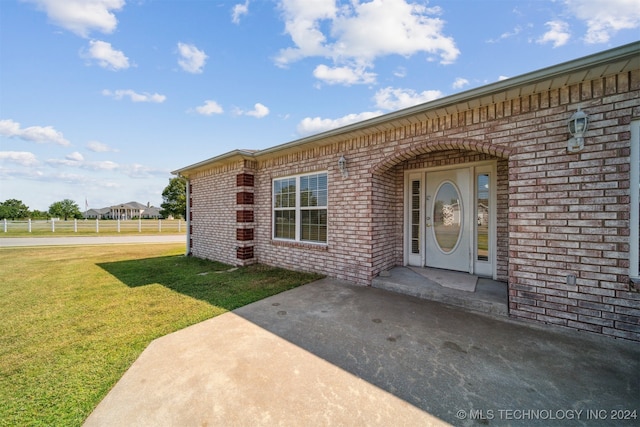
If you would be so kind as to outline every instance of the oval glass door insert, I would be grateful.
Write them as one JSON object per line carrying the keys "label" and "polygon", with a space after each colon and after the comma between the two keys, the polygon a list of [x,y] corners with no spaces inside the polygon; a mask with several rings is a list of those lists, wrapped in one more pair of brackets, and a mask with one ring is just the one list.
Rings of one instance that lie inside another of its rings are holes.
{"label": "oval glass door insert", "polygon": [[437,191],[433,206],[433,231],[438,247],[445,253],[451,253],[457,245],[462,233],[462,220],[463,216],[461,198],[457,188],[453,183],[446,181],[440,185]]}

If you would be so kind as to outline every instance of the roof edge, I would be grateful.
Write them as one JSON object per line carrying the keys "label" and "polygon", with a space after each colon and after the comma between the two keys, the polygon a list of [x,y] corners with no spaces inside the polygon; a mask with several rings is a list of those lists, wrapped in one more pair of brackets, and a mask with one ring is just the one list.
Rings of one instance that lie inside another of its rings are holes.
{"label": "roof edge", "polygon": [[175,175],[180,176],[185,172],[193,169],[197,169],[212,163],[228,160],[235,158],[242,159],[255,159],[256,155],[260,153],[260,151],[256,151],[236,149],[232,151],[216,156],[188,166],[181,168],[171,172],[171,174]]}
{"label": "roof edge", "polygon": [[254,159],[264,155],[319,141],[363,129],[368,127],[372,127],[428,111],[442,108],[474,99],[508,91],[515,88],[551,79],[571,72],[575,72],[639,55],[640,51],[640,41],[638,41],[540,69],[507,79],[478,87],[434,100],[327,131],[301,138],[258,151],[235,150],[174,171],[172,174],[179,175],[183,172],[205,166],[211,163],[230,159],[236,156]]}

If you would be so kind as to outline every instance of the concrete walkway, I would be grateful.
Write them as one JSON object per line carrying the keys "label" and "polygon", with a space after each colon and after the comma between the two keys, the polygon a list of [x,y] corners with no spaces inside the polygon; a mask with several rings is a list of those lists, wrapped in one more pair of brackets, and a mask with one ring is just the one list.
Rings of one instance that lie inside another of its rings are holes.
{"label": "concrete walkway", "polygon": [[115,244],[163,243],[171,243],[186,242],[186,235],[182,234],[175,235],[173,234],[161,234],[157,235],[132,235],[112,236],[89,236],[69,237],[65,236],[57,237],[29,237],[7,238],[0,238],[0,247],[17,247],[75,245],[92,245]]}
{"label": "concrete walkway", "polygon": [[263,300],[158,339],[148,347],[86,421],[86,426],[367,426],[492,425],[539,426],[560,425],[637,425],[640,408],[640,344],[545,326],[532,325],[468,312],[439,303],[369,287],[357,287],[327,278]]}

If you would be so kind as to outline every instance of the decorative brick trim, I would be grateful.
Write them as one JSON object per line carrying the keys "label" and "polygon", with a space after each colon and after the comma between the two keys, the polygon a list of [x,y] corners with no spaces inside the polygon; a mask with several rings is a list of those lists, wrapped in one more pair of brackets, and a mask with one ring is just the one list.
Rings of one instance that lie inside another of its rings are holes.
{"label": "decorative brick trim", "polygon": [[370,171],[373,174],[377,174],[392,167],[397,164],[406,161],[411,160],[423,154],[449,150],[458,150],[473,151],[486,154],[500,158],[507,159],[511,155],[513,150],[509,147],[497,145],[488,142],[466,139],[448,138],[442,140],[430,141],[417,146],[411,146],[397,151],[391,155],[385,156],[382,161],[372,167]]}
{"label": "decorative brick trim", "polygon": [[254,187],[254,175],[245,173],[241,173],[236,176],[236,183],[237,187],[245,186],[248,187]]}
{"label": "decorative brick trim", "polygon": [[236,211],[236,222],[241,223],[249,223],[254,221],[254,212],[251,210],[240,210]]}
{"label": "decorative brick trim", "polygon": [[254,194],[249,192],[238,192],[236,196],[236,204],[239,205],[253,205],[254,203]]}
{"label": "decorative brick trim", "polygon": [[249,241],[254,239],[254,229],[252,228],[240,228],[236,229],[236,240],[241,241]]}
{"label": "decorative brick trim", "polygon": [[253,246],[250,246],[246,247],[240,247],[236,249],[236,255],[237,259],[242,260],[252,259],[254,256],[254,248]]}

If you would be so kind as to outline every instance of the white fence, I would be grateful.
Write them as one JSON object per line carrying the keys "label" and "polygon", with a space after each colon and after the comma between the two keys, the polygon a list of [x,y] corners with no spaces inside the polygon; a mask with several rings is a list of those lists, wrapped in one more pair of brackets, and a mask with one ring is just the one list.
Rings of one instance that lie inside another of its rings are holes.
{"label": "white fence", "polygon": [[49,232],[54,233],[58,232],[67,233],[85,233],[89,232],[96,233],[136,233],[148,232],[167,233],[182,233],[186,231],[184,221],[180,220],[150,220],[152,219],[122,220],[76,219],[64,221],[59,219],[41,220],[30,220],[32,219],[14,221],[2,219],[4,233],[38,233]]}

